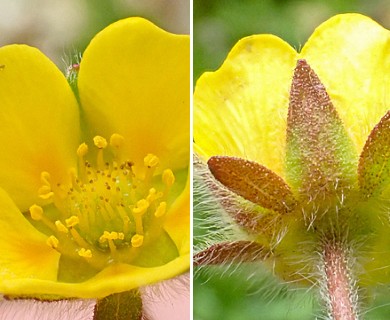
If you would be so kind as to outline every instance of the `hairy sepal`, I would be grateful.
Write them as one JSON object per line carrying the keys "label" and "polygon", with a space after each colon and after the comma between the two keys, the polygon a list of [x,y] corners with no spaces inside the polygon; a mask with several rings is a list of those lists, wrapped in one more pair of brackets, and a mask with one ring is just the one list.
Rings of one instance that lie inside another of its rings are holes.
{"label": "hairy sepal", "polygon": [[244,198],[264,208],[272,210],[282,214],[290,212],[295,208],[296,202],[292,193],[289,187],[282,178],[275,173],[263,166],[255,162],[239,158],[224,156],[215,156],[208,159],[208,166],[211,172],[218,181],[231,191]]}
{"label": "hairy sepal", "polygon": [[299,60],[295,69],[290,94],[290,101],[288,113],[287,127],[286,154],[287,180],[289,184],[298,195],[300,200],[311,202],[321,206],[327,206],[346,194],[350,188],[358,184],[356,171],[357,159],[356,151],[328,95],[324,86],[318,77],[305,60]]}
{"label": "hairy sepal", "polygon": [[389,189],[390,175],[390,110],[386,114],[374,128],[371,132],[360,156],[358,169],[359,177],[359,183],[360,191],[365,198],[370,198],[380,196],[383,191]]}

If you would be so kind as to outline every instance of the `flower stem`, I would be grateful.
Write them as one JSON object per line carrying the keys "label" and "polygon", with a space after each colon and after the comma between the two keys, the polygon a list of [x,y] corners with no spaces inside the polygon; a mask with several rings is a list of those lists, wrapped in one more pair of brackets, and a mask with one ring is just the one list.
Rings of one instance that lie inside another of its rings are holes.
{"label": "flower stem", "polygon": [[351,271],[348,256],[348,249],[341,243],[333,240],[325,242],[322,254],[324,265],[324,272],[325,278],[324,289],[326,297],[328,312],[329,315],[332,320],[358,320],[357,309],[357,289],[353,282],[350,272]]}

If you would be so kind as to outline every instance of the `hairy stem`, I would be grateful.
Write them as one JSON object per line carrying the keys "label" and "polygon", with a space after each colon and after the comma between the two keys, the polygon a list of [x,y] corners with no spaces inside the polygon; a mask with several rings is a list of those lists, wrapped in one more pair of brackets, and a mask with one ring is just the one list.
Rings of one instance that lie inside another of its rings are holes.
{"label": "hairy stem", "polygon": [[348,256],[348,250],[342,244],[335,241],[328,242],[325,242],[323,250],[323,257],[325,277],[324,289],[326,296],[327,305],[329,317],[333,320],[357,320],[357,289],[354,284],[350,271]]}

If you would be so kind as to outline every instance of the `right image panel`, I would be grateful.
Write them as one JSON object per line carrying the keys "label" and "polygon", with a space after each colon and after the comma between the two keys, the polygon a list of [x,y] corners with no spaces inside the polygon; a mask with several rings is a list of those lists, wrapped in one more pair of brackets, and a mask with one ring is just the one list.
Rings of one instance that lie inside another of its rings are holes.
{"label": "right image panel", "polygon": [[194,160],[193,169],[193,223],[194,247],[193,320],[235,320],[244,319],[289,320],[332,319],[336,320],[388,319],[390,312],[390,93],[390,5],[385,1],[320,1],[217,1],[195,0],[193,4],[193,72],[194,82],[193,115]]}

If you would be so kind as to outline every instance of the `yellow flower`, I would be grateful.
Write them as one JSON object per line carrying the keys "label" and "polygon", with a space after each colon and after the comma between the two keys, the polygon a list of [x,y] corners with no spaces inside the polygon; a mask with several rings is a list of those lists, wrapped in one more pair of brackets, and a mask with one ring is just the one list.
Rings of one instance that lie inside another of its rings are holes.
{"label": "yellow flower", "polygon": [[22,45],[11,45],[0,48],[0,97],[1,113],[0,143],[2,151],[0,177],[0,249],[0,292],[8,295],[42,297],[68,297],[97,298],[128,290],[173,277],[189,269],[189,192],[188,173],[189,149],[189,36],[169,34],[142,18],[130,18],[116,22],[94,37],[84,54],[79,69],[76,98],[62,73],[37,49]]}
{"label": "yellow flower", "polygon": [[[254,35],[240,40],[232,50],[218,71],[205,73],[197,82],[194,97],[194,148],[201,160],[197,163],[200,182],[207,185],[210,196],[218,201],[223,210],[242,230],[229,229],[224,239],[224,229],[216,240],[210,234],[195,257],[195,264],[221,264],[238,261],[268,260],[274,272],[286,279],[318,283],[318,277],[326,274],[328,290],[333,287],[329,274],[338,269],[352,274],[347,292],[352,292],[355,280],[361,285],[388,281],[389,249],[389,192],[390,170],[389,133],[390,77],[390,32],[368,18],[357,14],[346,14],[333,17],[318,27],[299,53],[282,40],[272,35]],[[345,255],[340,266],[334,256]],[[203,165],[204,161],[208,161],[208,168]]]}

